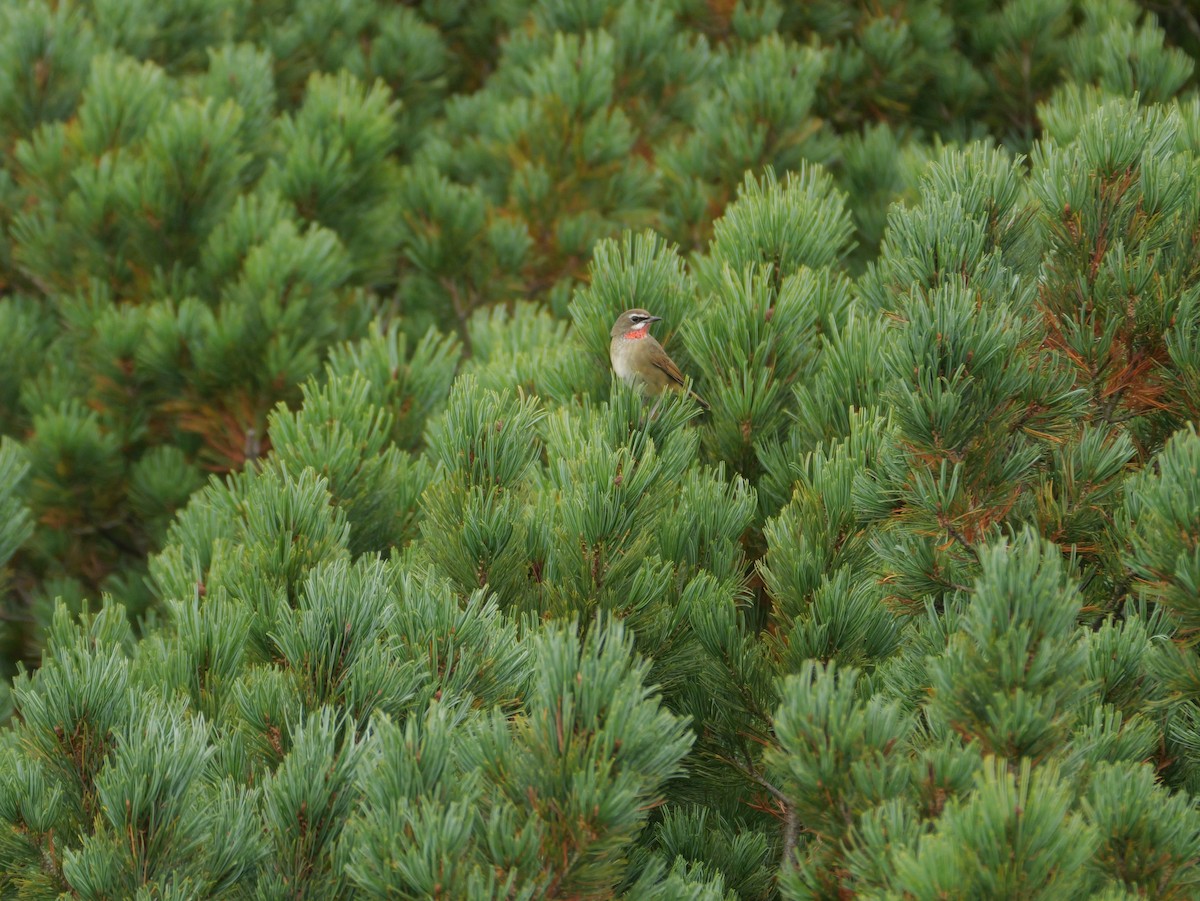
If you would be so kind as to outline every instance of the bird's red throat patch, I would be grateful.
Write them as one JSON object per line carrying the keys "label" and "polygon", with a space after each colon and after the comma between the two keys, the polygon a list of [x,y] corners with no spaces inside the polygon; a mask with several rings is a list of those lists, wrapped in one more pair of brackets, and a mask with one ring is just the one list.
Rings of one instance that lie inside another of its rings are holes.
{"label": "bird's red throat patch", "polygon": [[648,329],[643,326],[640,328],[626,332],[624,338],[628,340],[635,340],[644,338],[648,333]]}

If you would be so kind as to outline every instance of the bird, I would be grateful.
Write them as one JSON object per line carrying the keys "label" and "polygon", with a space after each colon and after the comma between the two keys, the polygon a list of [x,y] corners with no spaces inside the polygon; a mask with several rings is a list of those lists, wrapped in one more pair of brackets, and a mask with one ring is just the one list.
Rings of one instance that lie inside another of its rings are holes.
{"label": "bird", "polygon": [[[656,339],[649,332],[649,325],[663,319],[639,308],[625,310],[616,320],[611,330],[610,357],[615,374],[627,384],[640,388],[649,396],[659,396],[664,389],[683,390],[685,386],[684,376]],[[689,394],[706,410],[710,409],[709,404],[693,391]]]}

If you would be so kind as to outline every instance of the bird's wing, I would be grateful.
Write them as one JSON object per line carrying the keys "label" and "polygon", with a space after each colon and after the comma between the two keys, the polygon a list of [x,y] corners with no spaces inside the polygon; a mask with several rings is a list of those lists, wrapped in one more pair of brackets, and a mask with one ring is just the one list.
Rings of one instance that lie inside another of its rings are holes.
{"label": "bird's wing", "polygon": [[[652,363],[663,372],[669,380],[682,388],[686,383],[683,375],[673,361],[659,345],[654,350],[651,356]],[[694,391],[690,391],[690,395],[698,402],[703,409],[707,410],[711,409],[709,404]]]}
{"label": "bird's wing", "polygon": [[680,386],[684,386],[684,377],[673,361],[660,346],[654,349],[654,351],[651,355],[651,360],[655,366],[659,369],[673,382]]}

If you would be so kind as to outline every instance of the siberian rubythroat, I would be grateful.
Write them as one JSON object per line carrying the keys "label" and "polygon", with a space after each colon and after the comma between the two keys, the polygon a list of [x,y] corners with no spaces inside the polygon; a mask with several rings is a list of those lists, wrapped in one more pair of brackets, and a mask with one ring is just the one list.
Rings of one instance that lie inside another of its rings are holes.
{"label": "siberian rubythroat", "polygon": [[[630,309],[620,315],[611,329],[610,358],[616,375],[628,384],[640,388],[649,396],[659,395],[664,389],[683,390],[685,383],[684,376],[656,339],[649,332],[649,325],[662,319],[642,309]],[[691,395],[705,410],[709,409],[709,405],[693,391]]]}

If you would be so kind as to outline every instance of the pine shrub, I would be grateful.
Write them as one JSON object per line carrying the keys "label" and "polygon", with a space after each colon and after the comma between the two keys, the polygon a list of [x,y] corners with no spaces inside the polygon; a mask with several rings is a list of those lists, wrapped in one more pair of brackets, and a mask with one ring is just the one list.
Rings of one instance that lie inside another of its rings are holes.
{"label": "pine shrub", "polygon": [[[1128,0],[739,1],[647,0],[420,2],[14,0],[0,8],[0,818],[0,898],[888,899],[1196,897],[1200,890],[1200,432],[1200,23],[1187,4]],[[654,332],[712,409],[676,393],[650,401],[610,373],[609,326],[632,306],[661,315]]]}

